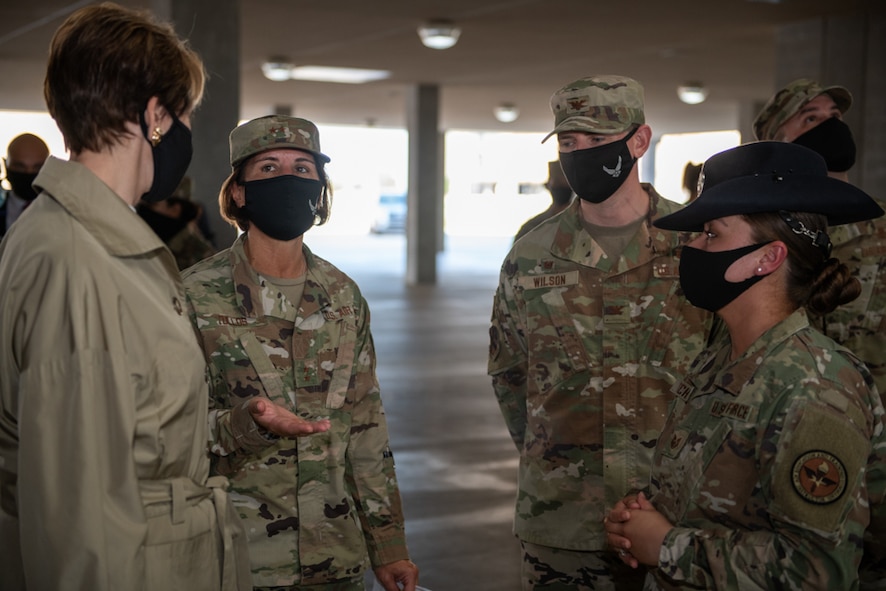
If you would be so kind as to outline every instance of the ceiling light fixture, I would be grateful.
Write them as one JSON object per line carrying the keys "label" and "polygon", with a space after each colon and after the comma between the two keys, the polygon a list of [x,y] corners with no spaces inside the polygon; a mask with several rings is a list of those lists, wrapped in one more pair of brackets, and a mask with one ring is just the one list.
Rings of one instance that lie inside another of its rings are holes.
{"label": "ceiling light fixture", "polygon": [[418,33],[423,44],[429,48],[441,50],[450,48],[456,44],[460,35],[461,29],[455,25],[452,21],[441,19],[434,19],[422,25],[418,28]]}
{"label": "ceiling light fixture", "polygon": [[262,65],[262,71],[265,77],[273,81],[299,80],[357,84],[388,78],[391,73],[386,70],[377,70],[358,68],[347,68],[307,65],[303,66],[297,66],[284,57],[273,57]]}
{"label": "ceiling light fixture", "polygon": [[349,68],[306,65],[293,68],[291,75],[292,79],[312,81],[359,84],[377,80],[385,79],[390,76],[390,72],[386,70],[378,70],[358,68]]}
{"label": "ceiling light fixture", "polygon": [[708,95],[708,90],[701,82],[688,82],[685,84],[677,87],[677,92],[678,96],[681,101],[689,105],[699,104],[705,101]]}
{"label": "ceiling light fixture", "polygon": [[499,122],[508,123],[515,121],[519,115],[519,110],[513,103],[503,103],[494,107],[493,112],[495,117]]}
{"label": "ceiling light fixture", "polygon": [[290,79],[292,70],[296,65],[284,57],[276,56],[262,64],[262,71],[265,77],[273,81],[284,81]]}

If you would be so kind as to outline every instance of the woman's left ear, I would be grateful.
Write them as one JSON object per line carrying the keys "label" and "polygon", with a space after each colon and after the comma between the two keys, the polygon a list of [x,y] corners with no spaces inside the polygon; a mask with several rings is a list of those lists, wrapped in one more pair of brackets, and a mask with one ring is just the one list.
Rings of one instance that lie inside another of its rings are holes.
{"label": "woman's left ear", "polygon": [[157,142],[168,129],[171,125],[171,118],[167,110],[159,101],[158,96],[152,96],[149,100],[146,107],[144,115],[149,136],[154,144],[154,137],[157,136]]}
{"label": "woman's left ear", "polygon": [[245,204],[245,190],[243,185],[242,185],[235,180],[229,185],[230,189],[232,198],[234,202],[237,206],[242,208]]}
{"label": "woman's left ear", "polygon": [[779,268],[786,259],[788,254],[788,249],[784,242],[777,240],[767,245],[766,249],[758,265],[757,274],[770,274]]}

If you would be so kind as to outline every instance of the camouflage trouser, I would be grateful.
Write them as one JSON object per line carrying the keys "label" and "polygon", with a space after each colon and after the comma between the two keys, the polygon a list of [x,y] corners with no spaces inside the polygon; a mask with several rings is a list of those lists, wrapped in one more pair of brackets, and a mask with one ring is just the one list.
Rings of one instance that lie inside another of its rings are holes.
{"label": "camouflage trouser", "polygon": [[645,572],[645,568],[633,569],[623,564],[614,552],[604,551],[576,551],[537,545],[521,541],[523,556],[521,572],[522,591],[642,591]]}
{"label": "camouflage trouser", "polygon": [[364,579],[361,577],[358,579],[354,579],[347,581],[340,581],[333,583],[310,585],[279,586],[269,587],[254,587],[253,591],[365,591]]}

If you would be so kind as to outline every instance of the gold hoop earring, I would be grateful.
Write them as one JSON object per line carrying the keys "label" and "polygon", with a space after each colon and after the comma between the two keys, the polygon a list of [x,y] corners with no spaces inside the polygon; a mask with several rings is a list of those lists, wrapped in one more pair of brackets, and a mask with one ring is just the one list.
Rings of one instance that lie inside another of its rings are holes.
{"label": "gold hoop earring", "polygon": [[159,144],[162,138],[162,132],[161,128],[157,127],[152,133],[150,138],[150,142],[154,148]]}

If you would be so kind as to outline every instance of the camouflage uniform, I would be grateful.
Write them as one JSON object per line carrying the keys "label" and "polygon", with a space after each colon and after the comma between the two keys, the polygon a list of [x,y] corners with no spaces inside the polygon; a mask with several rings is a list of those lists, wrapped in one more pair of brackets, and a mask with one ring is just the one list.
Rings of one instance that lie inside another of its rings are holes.
{"label": "camouflage uniform", "polygon": [[[847,265],[862,286],[861,295],[851,303],[843,305],[827,315],[809,318],[811,324],[858,356],[870,371],[882,399],[886,405],[886,216],[875,219],[831,228],[829,233],[833,247],[832,255]],[[797,79],[788,84],[772,97],[757,116],[753,124],[755,137],[760,140],[778,140],[778,130],[807,103],[822,94],[829,94],[842,114],[852,105],[852,97],[848,90],[839,86],[823,87],[811,79]],[[879,466],[869,474],[869,492],[874,510],[871,525],[866,532],[867,548],[862,570],[862,581],[883,581],[881,588],[886,589],[886,466]]]}
{"label": "camouflage uniform", "polygon": [[206,240],[198,229],[193,228],[189,225],[182,229],[171,238],[167,244],[168,247],[175,257],[178,267],[183,270],[215,253],[213,246]]}
{"label": "camouflage uniform", "polygon": [[660,551],[659,566],[647,579],[647,588],[768,589],[849,589],[857,586],[857,570],[862,554],[861,540],[869,515],[865,472],[886,454],[886,426],[883,407],[865,366],[851,353],[809,327],[805,311],[800,309],[765,333],[738,359],[730,362],[731,344],[726,334],[696,359],[688,376],[673,391],[677,395],[655,455],[651,485],[651,501],[675,526],[667,535]]}
{"label": "camouflage uniform", "polygon": [[702,348],[709,314],[688,304],[679,289],[675,251],[682,239],[677,234],[653,229],[651,221],[680,207],[660,197],[650,185],[644,185],[650,204],[648,217],[620,257],[610,260],[582,226],[579,199],[557,217],[547,221],[516,242],[503,264],[492,314],[488,370],[509,431],[521,455],[515,531],[519,539],[544,546],[596,552],[607,548],[601,518],[627,492],[646,487],[653,449],[666,414],[670,388]]}
{"label": "camouflage uniform", "polygon": [[814,325],[828,336],[857,354],[867,365],[881,394],[886,394],[886,216],[863,222],[838,226],[828,231],[834,246],[832,255],[846,264],[862,284],[861,295],[853,302],[841,306],[826,316],[814,319]]}
{"label": "camouflage uniform", "polygon": [[[212,452],[215,472],[230,477],[232,495],[248,533],[255,586],[319,585],[315,589],[332,589],[335,582],[362,579],[367,552],[373,567],[408,558],[400,499],[377,380],[367,304],[351,279],[304,247],[308,268],[302,301],[296,306],[258,275],[247,262],[242,235],[230,248],[190,268],[183,274],[190,310],[211,368],[211,416],[214,420]],[[254,396],[265,396],[307,419],[331,418],[330,431],[296,439],[264,437],[245,410],[245,403]]]}

